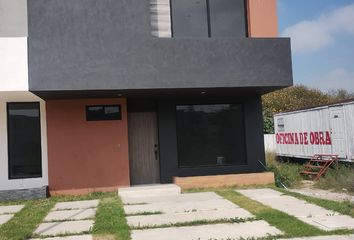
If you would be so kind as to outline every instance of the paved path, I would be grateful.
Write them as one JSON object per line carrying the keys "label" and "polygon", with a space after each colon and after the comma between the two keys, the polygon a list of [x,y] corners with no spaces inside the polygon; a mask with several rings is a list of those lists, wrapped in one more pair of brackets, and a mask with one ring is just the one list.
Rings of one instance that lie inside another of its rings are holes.
{"label": "paved path", "polygon": [[342,202],[343,201],[352,201],[350,202],[354,203],[354,196],[350,195],[351,194],[332,192],[327,190],[308,188],[303,188],[299,189],[288,189],[288,191],[299,193],[307,196],[324,199],[329,200]]}
{"label": "paved path", "polygon": [[34,240],[93,240],[93,237],[90,235],[77,235],[79,236],[75,236],[59,237],[45,238],[31,239]]}
{"label": "paved path", "polygon": [[354,219],[349,216],[339,214],[339,213],[332,211],[293,197],[285,195],[283,193],[276,191],[272,189],[252,189],[248,190],[236,190],[246,196],[263,204],[293,216],[300,220],[323,230],[328,231],[340,229],[354,229]]}
{"label": "paved path", "polygon": [[253,221],[255,222],[250,222],[230,224],[223,224],[203,225],[199,226],[177,227],[164,228],[141,230],[133,230],[131,233],[132,240],[211,240],[220,240],[246,238],[252,238],[265,237],[269,235],[277,235],[282,233],[274,227],[270,226],[267,222],[263,221]]}
{"label": "paved path", "polygon": [[0,225],[4,224],[10,220],[15,214],[23,209],[24,205],[13,205],[9,206],[0,206]]}
{"label": "paved path", "polygon": [[[144,187],[134,188],[130,191],[126,188],[123,192],[122,197],[125,213],[128,214],[127,219],[128,224],[133,228],[132,232],[132,240],[202,240],[207,240],[211,239],[216,240],[231,238],[265,237],[269,235],[277,235],[282,233],[279,230],[271,226],[266,221],[252,221],[255,217],[249,212],[213,192],[191,193],[181,194],[179,189],[170,184],[169,186],[160,189],[156,186],[148,186],[145,190]],[[185,224],[197,221],[216,221],[239,220],[246,221],[241,223],[231,223],[209,224],[196,226],[174,227],[165,227],[170,224],[183,223]],[[144,227],[143,231],[138,228]],[[130,217],[129,214],[135,214]],[[141,194],[138,192],[142,190]]]}
{"label": "paved path", "polygon": [[53,237],[55,238],[48,238],[54,240],[58,239],[77,240],[89,240],[93,237],[89,235],[72,236],[57,238],[54,237],[64,234],[68,235],[73,234],[81,234],[86,233],[90,231],[94,224],[94,219],[99,200],[90,200],[88,201],[83,201],[63,202],[57,203],[54,207],[49,213],[44,220],[44,222],[40,224],[34,233],[42,237]]}
{"label": "paved path", "polygon": [[354,235],[334,235],[330,236],[326,236],[310,237],[299,238],[287,239],[283,239],[286,240],[352,240],[354,239]]}

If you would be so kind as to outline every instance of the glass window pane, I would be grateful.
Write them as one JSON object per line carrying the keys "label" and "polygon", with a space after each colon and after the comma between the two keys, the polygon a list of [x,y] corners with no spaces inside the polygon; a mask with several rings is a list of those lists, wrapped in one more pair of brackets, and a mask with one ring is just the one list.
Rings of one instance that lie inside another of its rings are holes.
{"label": "glass window pane", "polygon": [[208,28],[207,9],[206,0],[171,0],[172,13],[173,35],[175,37],[208,37]]}
{"label": "glass window pane", "polygon": [[245,1],[243,0],[209,0],[210,18],[210,29],[212,37],[246,37],[246,26]]}
{"label": "glass window pane", "polygon": [[213,105],[184,105],[176,106],[177,128],[178,153],[179,167],[185,167],[207,166],[228,165],[239,165],[246,164],[244,130],[242,106],[238,104],[217,104]]}
{"label": "glass window pane", "polygon": [[39,103],[8,103],[8,146],[9,168],[9,179],[23,178],[40,177],[42,176],[41,156],[41,141],[40,116]]}
{"label": "glass window pane", "polygon": [[87,106],[86,109],[86,120],[88,121],[92,121],[111,120],[121,120],[121,116],[120,105],[102,105],[98,106]]}

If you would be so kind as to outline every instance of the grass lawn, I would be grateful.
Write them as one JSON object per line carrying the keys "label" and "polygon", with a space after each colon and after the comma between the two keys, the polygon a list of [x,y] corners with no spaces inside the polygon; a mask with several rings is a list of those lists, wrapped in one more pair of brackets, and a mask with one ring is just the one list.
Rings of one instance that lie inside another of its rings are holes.
{"label": "grass lawn", "polygon": [[[334,235],[354,234],[354,230],[339,230],[327,232],[305,223],[292,216],[280,211],[271,208],[249,198],[239,193],[235,192],[235,188],[229,187],[225,188],[219,188],[193,189],[185,191],[190,192],[213,191],[225,198],[254,214],[258,220],[264,220],[285,233],[284,235],[278,237],[289,238],[313,236]],[[305,196],[298,194],[289,192],[279,188],[269,185],[263,187],[270,187],[274,189],[307,201],[331,210],[337,211],[343,214],[353,216],[353,206],[346,202],[341,203],[327,200],[323,200]],[[262,186],[254,186],[257,188],[261,188]]]}
{"label": "grass lawn", "polygon": [[[19,204],[26,204],[25,208],[14,216],[10,221],[0,227],[0,240],[17,240],[28,239],[36,228],[42,221],[56,202],[63,201],[72,201],[79,200],[100,199],[100,203],[97,210],[94,226],[90,233],[94,235],[94,240],[130,240],[130,229],[126,221],[121,200],[118,198],[116,192],[110,193],[95,193],[83,196],[76,196],[54,197],[42,200],[25,201],[21,201],[6,203],[0,203],[0,205]],[[266,206],[256,201],[250,199],[234,191],[235,188],[219,188],[215,189],[197,189],[186,191],[190,192],[213,191],[252,213],[257,219],[261,219],[266,221],[280,230],[285,234],[278,237],[293,237],[316,236],[338,234],[353,234],[354,230],[342,230],[327,232],[318,229],[299,220],[294,217],[282,212]],[[321,200],[288,192],[284,190],[273,187],[275,189],[296,197],[318,205],[354,217],[354,213],[353,206],[348,203],[341,203],[325,200]],[[199,221],[201,222],[184,223],[176,224],[176,226],[190,226],[204,224],[211,224],[215,222]],[[239,222],[236,220],[228,222]]]}
{"label": "grass lawn", "polygon": [[117,196],[116,192],[111,193],[94,193],[82,196],[65,196],[53,197],[43,200],[19,201],[0,203],[0,205],[9,205],[24,204],[25,208],[19,212],[8,222],[0,226],[0,240],[24,240],[30,238],[37,227],[42,221],[56,202],[100,199],[100,203],[97,210],[95,224],[91,232],[97,240],[130,240],[130,231],[125,219],[124,213],[120,199]]}

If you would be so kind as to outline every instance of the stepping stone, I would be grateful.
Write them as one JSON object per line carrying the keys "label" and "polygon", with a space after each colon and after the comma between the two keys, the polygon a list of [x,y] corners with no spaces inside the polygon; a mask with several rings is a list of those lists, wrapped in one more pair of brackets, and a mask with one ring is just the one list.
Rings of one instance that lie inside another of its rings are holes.
{"label": "stepping stone", "polygon": [[221,199],[223,198],[219,195],[213,192],[203,192],[199,193],[189,193],[177,195],[165,196],[160,196],[140,197],[133,197],[135,198],[128,197],[122,198],[123,203],[126,204],[150,203],[165,202],[176,202],[197,201],[202,201],[216,199]]}
{"label": "stepping stone", "polygon": [[0,225],[4,224],[10,220],[14,215],[12,214],[6,214],[4,215],[0,215]]}
{"label": "stepping stone", "polygon": [[99,202],[99,200],[88,200],[84,201],[78,201],[64,202],[60,202],[55,205],[53,209],[53,211],[58,210],[63,210],[82,209],[95,208],[98,206]]}
{"label": "stepping stone", "polygon": [[90,231],[90,230],[93,226],[94,222],[93,220],[82,220],[80,221],[75,221],[59,222],[43,223],[39,225],[39,226],[34,233],[39,235],[42,236],[54,236],[62,234],[78,234]]}
{"label": "stepping stone", "polygon": [[152,212],[173,213],[179,213],[195,211],[205,211],[209,210],[228,209],[232,209],[239,208],[238,206],[227,200],[223,199],[214,199],[216,200],[199,201],[177,202],[167,202],[155,203],[140,205],[125,205],[124,210],[126,214],[136,214],[146,212]]}
{"label": "stepping stone", "polygon": [[54,221],[73,220],[77,220],[90,219],[94,218],[96,211],[96,209],[88,208],[88,209],[68,210],[53,211],[49,212],[49,213],[44,220],[45,221]]}
{"label": "stepping stone", "polygon": [[0,214],[3,214],[16,213],[23,209],[24,207],[24,205],[14,205],[10,206],[0,206]]}
{"label": "stepping stone", "polygon": [[335,215],[333,216],[320,216],[308,217],[298,218],[301,220],[311,225],[317,226],[319,228],[329,231],[339,229],[354,229],[354,218],[344,215]]}
{"label": "stepping stone", "polygon": [[246,196],[252,199],[270,207],[286,213],[297,218],[302,221],[321,229],[327,231],[342,229],[354,229],[354,219],[349,216],[341,215],[340,213],[332,211],[296,198],[291,196],[284,195],[281,193],[272,189],[251,189],[247,190],[236,190]]}
{"label": "stepping stone", "polygon": [[211,240],[209,239],[218,240],[232,239],[247,238],[254,238],[267,237],[270,235],[275,236],[283,233],[274,227],[270,226],[267,222],[263,221],[254,221],[252,222],[239,223],[231,224],[219,224],[205,225],[195,226],[179,227],[161,228],[153,229],[137,230],[133,230],[131,236],[132,240],[198,240]]}
{"label": "stepping stone", "polygon": [[[93,239],[92,235],[77,235],[73,236],[59,237],[48,238],[45,238],[44,240],[91,240]],[[32,240],[42,240],[44,239],[43,238],[41,239],[29,239]]]}
{"label": "stepping stone", "polygon": [[157,226],[167,224],[172,224],[190,222],[202,220],[209,220],[207,221],[216,220],[231,219],[235,218],[246,219],[255,217],[252,214],[241,208],[236,209],[222,210],[203,211],[189,212],[181,213],[159,214],[151,215],[133,216],[127,217],[127,221],[129,226],[136,227],[140,227]]}
{"label": "stepping stone", "polygon": [[140,198],[144,197],[165,196],[175,196],[180,194],[182,189],[178,186],[174,184],[156,184],[154,185],[146,185],[136,186],[124,188],[119,188],[118,190],[118,194],[122,199],[127,198]]}
{"label": "stepping stone", "polygon": [[297,238],[287,239],[282,239],[285,240],[352,240],[354,239],[354,235],[334,235],[330,236],[326,236],[310,237]]}

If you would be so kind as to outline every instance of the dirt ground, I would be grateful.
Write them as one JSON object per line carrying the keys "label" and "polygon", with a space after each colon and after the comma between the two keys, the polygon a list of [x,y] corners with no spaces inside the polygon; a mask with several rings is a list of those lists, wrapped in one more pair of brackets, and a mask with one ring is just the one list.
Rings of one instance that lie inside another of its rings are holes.
{"label": "dirt ground", "polygon": [[289,191],[294,192],[313,197],[319,198],[336,201],[350,201],[354,204],[354,196],[350,194],[343,192],[342,193],[319,189],[315,188],[312,181],[303,181],[303,184],[301,188],[295,189],[288,189]]}

